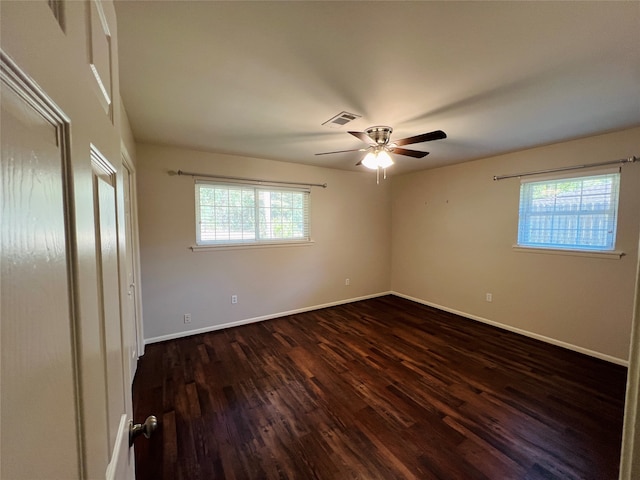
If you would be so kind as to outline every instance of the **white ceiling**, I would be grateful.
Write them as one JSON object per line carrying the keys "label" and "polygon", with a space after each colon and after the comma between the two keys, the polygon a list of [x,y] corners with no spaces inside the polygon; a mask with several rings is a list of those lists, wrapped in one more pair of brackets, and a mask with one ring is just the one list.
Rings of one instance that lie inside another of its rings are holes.
{"label": "white ceiling", "polygon": [[[324,1],[312,2],[232,1],[117,1],[121,91],[136,140],[232,154],[352,170],[364,154],[358,152],[321,156],[313,153],[359,148],[365,145],[346,131],[361,131],[376,124],[393,126],[392,140],[440,129],[446,132],[449,138],[406,147],[432,152],[422,160],[396,155],[392,173],[414,171],[640,125],[640,2],[483,2]],[[343,110],[363,116],[341,129],[331,129],[321,124]]]}

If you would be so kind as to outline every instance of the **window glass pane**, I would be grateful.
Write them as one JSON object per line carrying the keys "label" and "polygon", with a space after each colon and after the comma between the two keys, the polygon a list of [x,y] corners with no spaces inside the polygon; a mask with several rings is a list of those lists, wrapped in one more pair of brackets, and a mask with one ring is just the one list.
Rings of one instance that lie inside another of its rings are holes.
{"label": "window glass pane", "polygon": [[241,206],[242,202],[241,203],[242,197],[242,190],[237,190],[233,189],[235,190],[229,190],[228,195],[229,193],[229,203],[228,201],[229,206],[231,206],[236,207]]}
{"label": "window glass pane", "polygon": [[522,246],[595,250],[613,250],[615,246],[619,181],[619,173],[613,173],[567,179],[560,179],[537,182],[523,183],[521,187],[518,234],[518,244]]}
{"label": "window glass pane", "polygon": [[214,193],[214,195],[213,196],[217,205],[227,205],[228,203],[228,192],[226,189],[218,188],[219,189],[211,188],[202,188],[202,190],[206,191],[210,191]]}
{"label": "window glass pane", "polygon": [[299,240],[309,239],[308,213],[309,199],[309,192],[290,189],[282,190],[240,185],[219,185],[200,182],[196,184],[196,209],[198,226],[196,234],[198,244]]}

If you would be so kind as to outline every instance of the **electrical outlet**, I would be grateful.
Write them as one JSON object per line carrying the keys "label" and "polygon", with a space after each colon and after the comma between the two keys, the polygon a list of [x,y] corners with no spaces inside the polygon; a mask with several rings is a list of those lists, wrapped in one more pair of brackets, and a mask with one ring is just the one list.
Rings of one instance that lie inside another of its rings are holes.
{"label": "electrical outlet", "polygon": [[184,313],[183,318],[184,324],[188,324],[191,323],[191,314],[189,313],[185,314]]}
{"label": "electrical outlet", "polygon": [[486,293],[486,301],[488,302],[492,302],[492,293]]}
{"label": "electrical outlet", "polygon": [[237,304],[238,302],[238,296],[236,295],[232,295],[231,298],[231,303],[233,304]]}
{"label": "electrical outlet", "polygon": [[348,286],[350,285],[350,280],[351,279],[347,278],[345,280],[345,285]]}

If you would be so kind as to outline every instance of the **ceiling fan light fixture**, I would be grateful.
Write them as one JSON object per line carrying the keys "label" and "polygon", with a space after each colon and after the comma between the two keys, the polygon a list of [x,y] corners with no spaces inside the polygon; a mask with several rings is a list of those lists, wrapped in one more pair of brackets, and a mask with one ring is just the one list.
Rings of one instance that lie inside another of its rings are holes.
{"label": "ceiling fan light fixture", "polygon": [[368,152],[362,161],[362,165],[370,169],[375,170],[379,167],[378,166],[377,154],[373,152]]}
{"label": "ceiling fan light fixture", "polygon": [[379,168],[385,169],[390,166],[394,164],[392,159],[388,152],[384,149],[377,149],[367,153],[361,163],[366,167],[370,169],[375,170]]}
{"label": "ceiling fan light fixture", "polygon": [[389,167],[394,164],[393,160],[389,154],[386,150],[381,150],[377,155],[377,163],[378,167],[385,169],[385,168]]}
{"label": "ceiling fan light fixture", "polygon": [[390,137],[393,130],[390,126],[374,126],[368,128],[364,131],[349,131],[347,132],[366,144],[366,148],[317,153],[315,155],[321,155],[343,153],[359,151],[363,152],[367,152],[363,159],[355,165],[358,166],[362,165],[369,169],[378,171],[378,178],[381,169],[383,171],[386,179],[386,169],[395,164],[390,153],[407,156],[415,158],[422,158],[429,154],[429,152],[409,149],[400,147],[413,144],[426,142],[448,138],[446,134],[443,130],[438,130],[400,139],[393,142],[390,141]]}

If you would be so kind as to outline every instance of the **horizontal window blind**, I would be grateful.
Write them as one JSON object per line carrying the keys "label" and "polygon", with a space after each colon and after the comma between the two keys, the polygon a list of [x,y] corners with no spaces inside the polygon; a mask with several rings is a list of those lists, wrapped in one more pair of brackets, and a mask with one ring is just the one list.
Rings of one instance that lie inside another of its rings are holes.
{"label": "horizontal window blind", "polygon": [[602,251],[615,249],[619,187],[619,172],[614,172],[568,178],[560,178],[523,182],[521,186],[518,234],[518,245],[527,247],[556,248]]}
{"label": "horizontal window blind", "polygon": [[308,189],[290,188],[277,188],[196,181],[196,214],[197,220],[196,241],[199,245],[282,242],[291,241],[310,241],[309,222],[309,201],[310,193]]}

